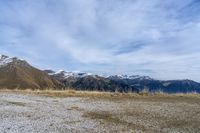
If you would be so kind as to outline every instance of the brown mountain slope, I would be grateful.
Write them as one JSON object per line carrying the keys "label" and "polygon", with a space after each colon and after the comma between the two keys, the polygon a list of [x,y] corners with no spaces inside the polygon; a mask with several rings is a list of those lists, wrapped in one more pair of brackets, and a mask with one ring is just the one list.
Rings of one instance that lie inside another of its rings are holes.
{"label": "brown mountain slope", "polygon": [[[27,61],[16,59],[18,58],[10,58],[9,63],[7,63],[3,65],[0,66],[0,88],[4,88],[13,89],[17,88],[22,89],[29,89],[27,88],[34,89],[59,89],[61,86],[60,82],[51,78],[49,75],[42,71],[33,67],[26,62]],[[8,58],[10,57],[4,56],[4,58]]]}

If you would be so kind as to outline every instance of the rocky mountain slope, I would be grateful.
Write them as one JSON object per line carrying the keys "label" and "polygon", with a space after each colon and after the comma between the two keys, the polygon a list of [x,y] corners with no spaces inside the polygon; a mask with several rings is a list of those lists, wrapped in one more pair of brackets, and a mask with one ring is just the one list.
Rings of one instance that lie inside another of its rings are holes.
{"label": "rocky mountain slope", "polygon": [[49,75],[42,71],[38,69],[33,67],[28,63],[24,60],[19,59],[15,57],[14,58],[10,58],[10,57],[4,55],[0,55],[0,88],[5,88],[12,89],[16,88],[25,89],[29,88],[32,89],[38,89],[55,88],[59,88],[60,84],[60,82],[50,77]]}

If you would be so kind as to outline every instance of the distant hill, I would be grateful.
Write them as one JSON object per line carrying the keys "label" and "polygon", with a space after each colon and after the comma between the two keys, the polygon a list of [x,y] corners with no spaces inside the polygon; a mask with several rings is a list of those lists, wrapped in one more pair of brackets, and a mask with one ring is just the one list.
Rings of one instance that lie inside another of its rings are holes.
{"label": "distant hill", "polygon": [[18,88],[22,89],[26,89],[30,88],[31,89],[38,89],[55,88],[59,88],[61,84],[60,82],[55,79],[51,78],[48,74],[38,69],[33,67],[28,63],[24,60],[19,59],[15,57],[14,58],[10,58],[10,57],[4,55],[0,55],[0,88],[4,88],[13,89]]}

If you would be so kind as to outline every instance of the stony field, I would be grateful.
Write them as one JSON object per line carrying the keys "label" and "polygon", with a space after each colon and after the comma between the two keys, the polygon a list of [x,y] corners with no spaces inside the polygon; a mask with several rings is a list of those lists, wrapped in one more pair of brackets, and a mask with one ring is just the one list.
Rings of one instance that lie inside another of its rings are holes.
{"label": "stony field", "polygon": [[105,133],[144,133],[154,133],[158,132],[167,133],[196,133],[200,132],[200,96],[186,95],[166,96],[162,95],[148,96],[139,96],[137,95],[129,97],[116,95],[104,96],[91,96],[92,94],[87,96],[73,95],[74,94],[64,96],[56,95],[41,94],[14,92],[8,92],[0,91],[0,133],[47,133],[51,132],[56,133]]}

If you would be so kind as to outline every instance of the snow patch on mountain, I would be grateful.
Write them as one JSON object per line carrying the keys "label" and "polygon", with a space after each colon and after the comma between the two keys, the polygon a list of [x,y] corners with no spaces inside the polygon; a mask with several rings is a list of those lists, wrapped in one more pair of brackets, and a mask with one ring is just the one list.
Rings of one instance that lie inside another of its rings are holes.
{"label": "snow patch on mountain", "polygon": [[87,73],[78,71],[68,71],[60,70],[56,72],[51,70],[45,70],[49,75],[53,75],[56,76],[57,75],[58,76],[59,75],[63,77],[63,78],[67,78],[71,77],[78,78],[89,76],[95,76],[95,75],[91,73]]}
{"label": "snow patch on mountain", "polygon": [[80,78],[88,76],[91,76],[96,77],[96,76],[105,78],[114,79],[129,79],[134,80],[132,79],[143,80],[154,80],[151,77],[147,76],[131,75],[97,75],[90,73],[83,72],[77,71],[68,71],[60,70],[56,72],[51,70],[44,70],[51,76],[58,76],[63,78],[66,79],[70,77],[76,78]]}
{"label": "snow patch on mountain", "polygon": [[14,62],[17,64],[24,65],[24,66],[28,66],[29,65],[26,61],[15,57],[11,57],[4,55],[0,54],[0,67],[2,67],[6,66],[11,63]]}
{"label": "snow patch on mountain", "polygon": [[14,59],[7,56],[3,55],[0,54],[0,67],[3,66],[4,66],[12,62],[13,60]]}
{"label": "snow patch on mountain", "polygon": [[147,76],[131,75],[111,75],[113,76],[108,76],[108,78],[112,78],[123,79],[129,79],[134,80],[132,79],[145,80],[153,80],[151,77]]}

